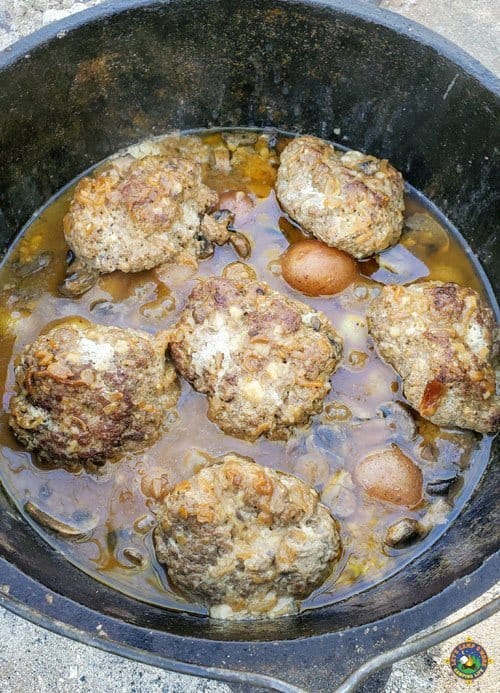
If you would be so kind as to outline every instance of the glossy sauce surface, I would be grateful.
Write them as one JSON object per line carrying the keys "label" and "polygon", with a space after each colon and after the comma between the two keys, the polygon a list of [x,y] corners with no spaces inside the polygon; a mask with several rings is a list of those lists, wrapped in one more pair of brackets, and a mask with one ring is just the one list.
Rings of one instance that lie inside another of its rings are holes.
{"label": "glossy sauce surface", "polygon": [[[360,278],[339,294],[326,298],[308,298],[291,289],[281,277],[279,258],[290,244],[305,237],[280,208],[272,191],[280,152],[287,138],[268,133],[239,148],[231,173],[205,169],[205,182],[219,192],[243,190],[254,204],[234,225],[252,240],[252,253],[247,263],[276,290],[325,312],[344,340],[344,355],[321,414],[315,417],[311,428],[298,430],[288,443],[260,440],[253,444],[226,436],[206,418],[206,398],[183,381],[177,412],[167,413],[166,432],[157,443],[140,454],[126,456],[94,474],[44,468],[17,444],[8,428],[8,402],[14,391],[14,355],[54,324],[79,316],[98,323],[155,332],[173,324],[198,276],[219,275],[228,264],[238,259],[231,247],[216,248],[214,258],[200,261],[198,271],[179,266],[126,275],[118,272],[101,276],[96,286],[76,300],[63,297],[57,289],[65,274],[67,249],[62,232],[62,220],[72,196],[71,185],[38,214],[11,249],[0,271],[0,389],[3,393],[3,411],[0,423],[0,480],[30,523],[35,521],[26,513],[26,502],[68,526],[82,529],[82,538],[66,538],[35,523],[38,532],[82,569],[134,597],[160,605],[203,613],[205,608],[188,602],[169,586],[164,569],[156,562],[152,542],[152,530],[158,499],[167,488],[190,476],[205,463],[206,455],[219,456],[231,450],[251,457],[262,464],[296,474],[316,488],[341,525],[344,553],[341,563],[329,580],[302,605],[307,608],[341,599],[383,579],[420,553],[441,534],[475,487],[488,460],[491,439],[460,430],[443,431],[416,417],[417,433],[413,440],[389,427],[380,407],[390,401],[404,402],[399,377],[377,355],[366,329],[365,312],[380,284],[410,280],[422,277],[456,282],[485,292],[467,251],[440,221],[420,195],[410,189],[406,196],[406,229],[399,245],[379,259],[360,263]],[[353,470],[361,458],[394,442],[421,467],[425,483],[460,474],[449,499],[426,494],[423,503],[412,510],[372,500],[353,481]],[[382,542],[388,527],[401,518],[420,519],[430,529],[425,539],[405,549],[390,549]],[[226,147],[219,132],[200,133],[205,143],[215,148]]]}

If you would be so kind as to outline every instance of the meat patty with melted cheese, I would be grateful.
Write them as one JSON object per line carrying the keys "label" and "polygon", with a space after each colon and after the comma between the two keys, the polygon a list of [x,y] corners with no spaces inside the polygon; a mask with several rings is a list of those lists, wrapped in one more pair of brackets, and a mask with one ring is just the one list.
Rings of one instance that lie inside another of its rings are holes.
{"label": "meat patty with melted cheese", "polygon": [[355,151],[344,152],[336,149],[333,145],[318,138],[309,136],[302,136],[294,139],[286,146],[281,155],[276,185],[277,198],[283,208],[306,231],[330,246],[338,248],[360,260],[396,244],[402,232],[404,203],[403,199],[404,183],[401,174],[386,161]]}
{"label": "meat patty with melted cheese", "polygon": [[207,394],[209,416],[225,433],[254,441],[261,435],[274,439],[287,439],[295,426],[307,424],[311,416],[322,409],[323,401],[330,388],[330,377],[338,365],[342,352],[342,342],[329,321],[323,314],[304,304],[286,297],[270,288],[265,282],[240,280],[220,277],[211,277],[199,282],[191,294],[172,332],[170,352],[177,370],[200,392]]}
{"label": "meat patty with melted cheese", "polygon": [[296,610],[296,600],[306,597],[325,580],[340,557],[341,545],[337,522],[319,501],[318,494],[303,481],[291,475],[270,469],[235,454],[228,454],[217,464],[204,468],[192,477],[174,487],[166,497],[158,513],[158,526],[155,532],[155,546],[158,560],[165,564],[170,580],[187,595],[209,606],[212,617],[229,618],[268,617],[286,614]]}
{"label": "meat patty with melted cheese", "polygon": [[124,452],[138,450],[153,442],[159,433],[166,410],[175,405],[179,392],[178,381],[172,364],[166,357],[166,333],[159,333],[156,337],[134,330],[92,324],[82,320],[56,327],[26,346],[17,359],[15,370],[17,394],[10,401],[10,425],[17,439],[42,460],[53,465],[75,467],[100,465]]}
{"label": "meat patty with melted cheese", "polygon": [[491,432],[500,428],[500,402],[496,394],[495,372],[492,366],[492,357],[495,351],[495,321],[491,311],[475,290],[450,283],[430,281],[407,286],[385,286],[373,301],[368,312],[368,327],[380,353],[395,369],[403,379],[404,393],[411,405],[424,417],[439,426],[455,426],[482,432]]}

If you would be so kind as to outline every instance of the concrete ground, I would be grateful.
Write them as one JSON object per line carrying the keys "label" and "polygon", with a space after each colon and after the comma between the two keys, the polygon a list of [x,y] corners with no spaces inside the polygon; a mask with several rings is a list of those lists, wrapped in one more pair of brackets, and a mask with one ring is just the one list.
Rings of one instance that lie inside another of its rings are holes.
{"label": "concrete ground", "polygon": [[[177,675],[110,655],[52,634],[0,609],[0,693],[224,693],[231,690],[228,686],[201,679]],[[456,693],[462,691],[496,693],[500,690],[500,616],[497,615],[449,641],[394,666],[383,693]],[[496,74],[500,74],[500,0],[364,0],[420,22],[464,48]],[[24,35],[60,18],[97,4],[100,0],[76,2],[72,0],[0,0],[0,50]],[[483,646],[490,657],[496,660],[481,678],[468,686],[452,673],[446,661],[453,647],[468,636]],[[445,621],[451,621],[470,612],[500,593],[500,588],[496,587]]]}

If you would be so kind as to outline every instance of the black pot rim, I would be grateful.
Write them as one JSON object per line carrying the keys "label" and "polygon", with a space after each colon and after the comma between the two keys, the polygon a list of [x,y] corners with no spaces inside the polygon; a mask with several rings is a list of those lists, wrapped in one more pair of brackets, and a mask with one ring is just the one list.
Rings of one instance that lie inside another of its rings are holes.
{"label": "black pot rim", "polygon": [[[285,4],[297,4],[324,7],[348,15],[354,15],[364,20],[378,24],[393,30],[399,34],[415,40],[424,45],[431,47],[457,65],[480,82],[483,86],[497,95],[500,95],[500,79],[480,62],[450,40],[417,22],[387,10],[356,0],[278,0]],[[0,51],[0,70],[7,68],[41,45],[89,22],[134,9],[172,4],[172,0],[116,0],[105,2],[56,21],[37,30]]]}
{"label": "black pot rim", "polygon": [[[351,647],[342,633],[337,632],[298,638],[292,641],[258,641],[252,644],[255,651],[250,658],[247,653],[240,659],[234,658],[235,650],[249,644],[244,641],[216,642],[162,633],[167,650],[162,652],[151,652],[130,642],[129,630],[137,631],[140,643],[148,629],[127,624],[113,617],[94,612],[79,604],[78,611],[84,616],[77,626],[65,612],[63,603],[69,601],[40,585],[0,557],[0,568],[5,567],[7,572],[5,579],[15,585],[16,594],[0,590],[0,605],[16,615],[55,634],[127,659],[178,673],[289,693],[307,693],[288,681],[293,677],[293,671],[286,671],[284,680],[266,674],[266,664],[259,661],[264,648],[273,647],[273,656],[279,659],[291,647],[298,652],[304,644],[311,645],[311,652],[334,652]],[[496,584],[500,567],[500,551],[496,551],[473,573],[457,579],[441,592],[405,611],[406,618],[403,623],[393,614],[369,626],[357,626],[349,630],[349,643],[365,640],[366,658],[394,649],[416,633],[429,628],[464,607]],[[183,641],[189,642],[185,657],[171,657],[169,650]],[[197,655],[191,657],[190,645],[197,643],[209,648],[200,658],[209,663],[199,663]],[[55,599],[60,600],[57,619],[52,613]],[[322,676],[318,671],[318,680],[325,684]],[[63,615],[68,617],[61,621]]]}

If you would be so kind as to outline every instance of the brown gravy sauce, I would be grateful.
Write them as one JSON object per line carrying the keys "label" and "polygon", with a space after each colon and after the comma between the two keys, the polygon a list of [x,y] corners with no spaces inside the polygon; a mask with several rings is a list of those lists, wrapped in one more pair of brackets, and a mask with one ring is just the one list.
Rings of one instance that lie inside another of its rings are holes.
{"label": "brown gravy sauce", "polygon": [[[414,440],[390,436],[377,408],[390,400],[404,401],[398,377],[377,355],[366,329],[365,310],[378,285],[369,277],[379,269],[374,259],[361,264],[361,279],[341,293],[329,298],[308,298],[291,289],[280,277],[278,258],[290,243],[304,236],[279,208],[273,190],[278,155],[287,139],[280,136],[273,151],[264,135],[253,145],[244,147],[239,166],[229,174],[206,170],[206,182],[219,192],[236,189],[247,191],[255,202],[254,211],[238,229],[252,237],[253,249],[248,264],[275,289],[324,311],[344,339],[344,361],[334,377],[322,414],[315,417],[311,428],[299,431],[286,443],[260,440],[253,444],[224,435],[206,416],[206,399],[184,382],[176,413],[169,412],[166,432],[154,446],[137,455],[128,455],[95,474],[43,468],[17,444],[8,427],[6,410],[14,389],[13,356],[42,332],[59,322],[78,316],[97,322],[154,332],[173,323],[197,277],[218,274],[237,258],[232,247],[217,248],[213,259],[202,260],[195,275],[177,267],[168,272],[154,270],[128,275],[117,272],[101,277],[97,285],[77,300],[63,297],[56,290],[64,275],[67,250],[61,225],[75,186],[68,187],[36,216],[9,251],[0,271],[0,389],[3,395],[3,411],[0,421],[0,480],[18,508],[48,542],[91,576],[139,599],[170,608],[206,613],[204,607],[189,603],[170,587],[164,570],[155,559],[151,536],[157,490],[191,476],[203,463],[203,454],[216,456],[232,451],[252,457],[262,464],[296,474],[313,485],[341,523],[344,552],[342,563],[328,581],[302,604],[304,609],[339,600],[389,576],[428,547],[444,530],[470,495],[487,464],[491,439],[463,431],[443,431],[429,423],[417,419],[418,432]],[[461,477],[448,501],[427,494],[421,506],[411,511],[371,500],[352,483],[351,474],[356,463],[373,450],[384,447],[394,441],[422,467],[425,483],[458,470]],[[406,197],[406,229],[400,243],[416,257],[409,270],[427,268],[429,278],[469,285],[484,293],[484,289],[466,250],[437,218],[422,197],[410,190]],[[387,528],[402,517],[421,519],[433,527],[424,540],[405,549],[390,549],[382,543]],[[58,521],[89,529],[82,539],[64,539],[34,521],[23,509],[28,501]],[[219,132],[205,132],[200,135],[212,147],[224,144]],[[380,280],[398,281],[398,275],[385,272]]]}

